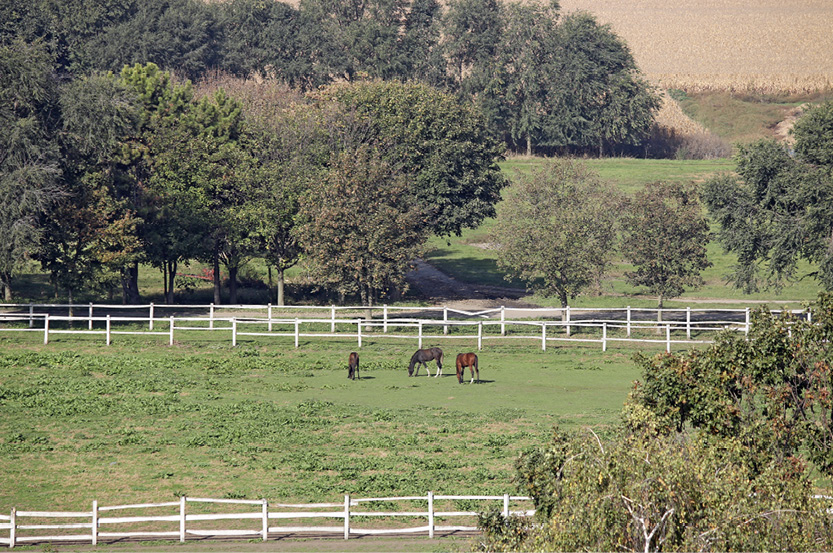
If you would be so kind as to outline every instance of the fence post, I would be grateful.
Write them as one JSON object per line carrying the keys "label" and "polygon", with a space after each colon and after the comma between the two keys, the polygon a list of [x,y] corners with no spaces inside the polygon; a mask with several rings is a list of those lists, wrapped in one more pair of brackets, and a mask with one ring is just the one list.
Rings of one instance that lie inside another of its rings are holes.
{"label": "fence post", "polygon": [[295,317],[294,324],[294,330],[295,348],[297,349],[299,346],[299,319]]}
{"label": "fence post", "polygon": [[92,330],[93,328],[93,303],[91,302],[89,303],[88,314],[88,330]]}
{"label": "fence post", "polygon": [[349,539],[350,529],[350,495],[346,494],[344,498],[344,539],[347,540]]}
{"label": "fence post", "polygon": [[602,344],[603,352],[606,352],[607,348],[607,324],[605,321],[602,325]]}
{"label": "fence post", "polygon": [[388,329],[388,306],[385,304],[383,307],[383,333],[387,333]]}
{"label": "fence post", "polygon": [[186,498],[184,495],[180,497],[180,543],[184,543],[186,534]]}
{"label": "fence post", "polygon": [[483,322],[479,320],[478,325],[478,351],[482,350],[482,342],[483,326]]}
{"label": "fence post", "polygon": [[236,317],[232,317],[232,345],[234,348],[237,344],[237,322]]}
{"label": "fence post", "polygon": [[666,328],[666,352],[669,353],[671,352],[671,325],[667,323]]}
{"label": "fence post", "polygon": [[358,344],[358,348],[362,348],[362,321],[359,317],[359,319],[357,319],[357,332]]}
{"label": "fence post", "polygon": [[336,316],[335,311],[336,313],[336,309],[335,305],[331,305],[331,333],[335,333],[335,324],[336,324],[335,320]]}
{"label": "fence post", "polygon": [[812,311],[808,310],[807,313],[807,321],[808,323],[812,323]]}
{"label": "fence post", "polygon": [[422,349],[423,341],[423,325],[422,321],[418,321],[418,349]]}
{"label": "fence post", "polygon": [[215,306],[213,302],[210,305],[209,318],[210,316],[209,325],[209,329],[213,330],[214,328],[214,318]]}
{"label": "fence post", "polygon": [[111,315],[108,314],[106,320],[106,345],[111,345]]}
{"label": "fence post", "polygon": [[33,328],[34,324],[34,306],[30,302],[29,307],[29,328]]}
{"label": "fence post", "polygon": [[435,523],[434,516],[434,495],[432,491],[428,491],[428,518],[429,536],[430,540],[434,538]]}
{"label": "fence post", "polygon": [[631,325],[632,317],[631,306],[627,306],[627,337],[630,338],[631,336]]}
{"label": "fence post", "polygon": [[49,335],[49,314],[47,313],[45,314],[44,323],[44,345],[48,345]]}
{"label": "fence post", "polygon": [[503,514],[504,518],[508,518],[509,516],[509,504],[510,498],[509,494],[504,494],[503,501]]}
{"label": "fence post", "polygon": [[505,306],[501,305],[501,336],[505,336],[506,335],[505,326]]}
{"label": "fence post", "polygon": [[542,322],[542,351],[546,351],[546,324]]}
{"label": "fence post", "polygon": [[569,322],[570,324],[571,318],[570,308],[568,305],[566,308],[566,321],[567,325],[566,328],[566,332],[567,336],[571,336],[571,328]]}
{"label": "fence post", "polygon": [[264,542],[268,540],[268,500],[263,498],[262,503],[262,538]]}
{"label": "fence post", "polygon": [[98,504],[97,500],[93,500],[92,507],[92,533],[91,537],[93,546],[97,545],[98,531]]}
{"label": "fence post", "polygon": [[16,540],[16,508],[12,508],[10,515],[10,548],[14,548]]}
{"label": "fence post", "polygon": [[[448,322],[448,308],[444,306],[443,311],[443,318],[444,324]],[[443,328],[443,331],[444,335],[448,335],[448,328],[447,324],[445,324]]]}
{"label": "fence post", "polygon": [[149,331],[153,331],[154,327],[154,325],[155,307],[153,302],[151,302],[149,306]]}
{"label": "fence post", "polygon": [[173,347],[174,341],[174,317],[170,315],[169,320],[170,321],[169,328],[169,345]]}
{"label": "fence post", "polygon": [[690,306],[686,306],[686,327],[687,339],[690,340],[691,338],[691,310]]}
{"label": "fence post", "polygon": [[273,327],[272,320],[272,305],[273,304],[269,303],[267,308],[268,326],[268,332],[272,332]]}
{"label": "fence post", "polygon": [[747,308],[745,308],[745,335],[748,336],[750,327],[750,310],[747,306]]}

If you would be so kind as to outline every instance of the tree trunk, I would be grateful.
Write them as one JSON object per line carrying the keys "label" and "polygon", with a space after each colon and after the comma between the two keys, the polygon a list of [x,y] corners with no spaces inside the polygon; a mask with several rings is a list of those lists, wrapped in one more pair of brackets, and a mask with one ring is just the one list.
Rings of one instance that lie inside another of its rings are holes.
{"label": "tree trunk", "polygon": [[237,304],[238,302],[237,293],[238,289],[237,276],[239,267],[235,265],[229,265],[227,266],[229,277],[228,275],[229,284],[230,304]]}
{"label": "tree trunk", "polygon": [[215,240],[215,245],[213,259],[213,286],[214,304],[221,304],[221,290],[220,271],[219,248],[219,242]]}
{"label": "tree trunk", "polygon": [[532,155],[532,145],[531,134],[527,132],[526,139],[526,153],[527,157]]}
{"label": "tree trunk", "polygon": [[128,267],[123,267],[121,271],[121,277],[123,293],[123,303],[133,305],[140,303],[141,300],[138,288],[138,263],[135,263]]}
{"label": "tree trunk", "polygon": [[163,294],[167,303],[168,293],[168,265],[167,261],[165,261],[162,268],[163,276]]}
{"label": "tree trunk", "polygon": [[11,279],[11,275],[7,274],[2,274],[4,275],[0,275],[0,290],[2,290],[3,295],[5,302],[12,302]]}
{"label": "tree trunk", "polygon": [[166,262],[168,267],[167,272],[167,276],[168,280],[167,289],[167,294],[166,301],[169,305],[174,303],[174,293],[175,281],[178,263],[175,261]]}
{"label": "tree trunk", "polygon": [[277,272],[277,305],[281,306],[285,306],[285,274],[284,270],[279,268]]}

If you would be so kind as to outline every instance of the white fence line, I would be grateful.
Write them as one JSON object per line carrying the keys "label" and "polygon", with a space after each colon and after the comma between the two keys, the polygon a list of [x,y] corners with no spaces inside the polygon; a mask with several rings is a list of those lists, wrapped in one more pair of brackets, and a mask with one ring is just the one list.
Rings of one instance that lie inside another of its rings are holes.
{"label": "white fence line", "polygon": [[[749,332],[750,309],[661,309],[664,321],[634,318],[636,312],[658,313],[658,309],[638,308],[593,309],[557,308],[517,309],[504,307],[472,312],[447,308],[395,307],[400,310],[442,311],[442,319],[390,317],[392,308],[383,305],[383,319],[349,318],[336,318],[336,312],[372,308],[295,306],[284,307],[248,305],[222,306],[221,309],[258,311],[266,309],[265,316],[220,317],[214,304],[198,306],[122,306],[89,304],[85,316],[55,315],[35,311],[36,304],[0,304],[0,308],[28,308],[28,313],[0,313],[0,323],[28,323],[28,326],[0,327],[0,332],[43,332],[44,344],[48,344],[50,335],[63,334],[77,335],[88,334],[104,336],[108,346],[115,335],[154,335],[167,337],[169,345],[174,345],[175,331],[213,331],[230,332],[232,345],[237,346],[238,337],[293,337],[296,349],[302,338],[355,338],[360,349],[364,339],[416,339],[419,349],[425,340],[471,340],[481,351],[484,340],[509,339],[540,340],[542,351],[552,342],[599,343],[604,351],[610,343],[627,342],[666,345],[666,351],[670,351],[673,344],[711,343],[711,340],[692,339],[692,332],[710,332],[728,329]],[[179,316],[157,317],[153,312],[161,307],[208,310],[209,316]],[[274,316],[274,310],[327,310],[327,317],[289,318]],[[95,316],[96,309],[148,309],[148,316]],[[514,311],[527,316],[531,313],[559,313],[561,320],[520,320],[508,318]],[[692,313],[725,313],[736,316],[707,320],[692,320]],[[147,324],[147,330],[114,330],[113,324],[123,326],[129,323]],[[301,331],[301,325],[329,324],[329,332]],[[648,331],[664,334],[664,339],[634,338],[633,333]],[[452,328],[476,327],[476,334],[452,334]],[[38,304],[37,308],[70,308],[68,304]],[[392,334],[389,329],[417,329],[411,334]],[[478,320],[449,320],[450,312]],[[432,327],[442,327],[442,334],[426,334],[425,329]],[[512,334],[516,329],[534,329],[534,334]],[[593,316],[585,319],[575,319],[579,310]],[[680,320],[670,320],[671,313],[677,313]],[[65,328],[55,328],[55,323],[67,323]],[[683,333],[686,339],[672,339],[672,332],[676,337]],[[167,325],[167,330],[153,330],[160,325]],[[610,336],[608,332],[619,332],[625,336]],[[83,329],[73,328],[77,323],[85,323]],[[488,333],[489,328],[498,328],[500,332]],[[584,336],[574,336],[580,330],[586,331]],[[381,327],[382,333],[372,332]],[[489,314],[500,318],[489,319]]]}
{"label": "white fence line", "polygon": [[[88,542],[95,546],[100,539],[149,538],[172,538],[184,542],[189,535],[207,538],[256,536],[266,542],[271,534],[334,533],[348,539],[352,536],[413,533],[427,533],[429,538],[434,538],[436,532],[477,531],[478,527],[469,525],[447,526],[437,525],[437,518],[470,517],[477,516],[479,511],[436,511],[435,501],[460,500],[502,502],[501,513],[505,516],[534,516],[534,509],[510,510],[510,503],[531,502],[530,497],[503,495],[462,496],[439,495],[429,492],[423,496],[352,499],[349,494],[344,496],[344,503],[271,504],[266,500],[242,500],[180,497],[180,501],[112,506],[99,506],[97,501],[93,501],[91,511],[69,512],[11,510],[10,516],[0,515],[0,530],[9,530],[9,539],[0,538],[0,543],[13,548],[18,545],[59,541]],[[351,525],[355,517],[417,518],[427,520],[425,525],[389,528],[358,528]],[[353,511],[352,507],[375,502],[391,503],[397,501],[426,502],[426,509],[413,511]],[[200,513],[188,513],[187,503],[247,505],[260,508],[251,512]],[[230,521],[259,521],[257,527],[228,529],[187,527],[189,522]],[[293,526],[270,526],[270,520],[299,520],[312,518],[334,519],[342,521],[338,526],[311,526],[297,523]],[[116,511],[156,510],[176,508],[175,514],[151,515],[101,516]],[[101,528],[132,524],[133,530],[105,531]],[[44,523],[45,520],[56,519],[77,519],[66,523]],[[178,529],[163,530],[158,523],[167,523],[167,528],[178,525]],[[44,531],[65,530],[69,533],[44,533]],[[135,530],[136,524],[146,524],[145,529]],[[306,510],[300,511],[280,511],[285,508]],[[24,523],[25,519],[35,519],[34,523]],[[29,535],[23,535],[21,531],[28,531]],[[83,534],[76,530],[87,530]]]}

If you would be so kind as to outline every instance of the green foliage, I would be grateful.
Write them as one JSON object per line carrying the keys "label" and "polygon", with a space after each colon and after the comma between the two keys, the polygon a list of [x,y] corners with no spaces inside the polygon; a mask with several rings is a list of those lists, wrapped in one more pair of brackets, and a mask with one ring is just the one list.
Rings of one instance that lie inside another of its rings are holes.
{"label": "green foliage", "polygon": [[779,288],[785,283],[797,278],[797,262],[802,259],[819,264],[819,271],[813,274],[827,290],[833,286],[833,259],[830,254],[830,214],[833,209],[833,178],[829,169],[790,157],[784,147],[772,141],[761,141],[747,146],[739,146],[737,157],[739,179],[728,175],[713,178],[703,186],[703,199],[712,217],[720,226],[718,237],[725,249],[738,255],[738,264],[727,278],[738,287],[752,293],[762,286]]}
{"label": "green foliage", "polygon": [[778,464],[768,464],[759,471],[750,470],[737,443],[729,439],[716,443],[680,435],[663,435],[644,431],[604,442],[588,431],[572,433],[556,432],[550,445],[523,454],[517,465],[521,490],[535,497],[539,527],[512,520],[504,522],[496,517],[480,517],[486,534],[483,551],[538,551],[617,550],[640,551],[818,550],[831,547],[833,535],[825,503],[812,498],[813,488],[806,471]]}
{"label": "green foliage", "polygon": [[40,217],[47,212],[61,193],[58,183],[60,173],[59,152],[57,138],[57,122],[52,114],[57,108],[57,87],[52,77],[52,61],[44,46],[37,44],[29,45],[16,41],[8,46],[0,46],[0,127],[4,128],[0,136],[0,294],[7,302],[12,299],[11,282],[41,235]]}
{"label": "green foliage", "polygon": [[796,154],[809,163],[825,166],[833,171],[833,101],[829,100],[808,110],[796,123],[793,129],[793,133],[795,137],[795,148]]}
{"label": "green foliage", "polygon": [[690,426],[722,438],[733,438],[743,445],[749,457],[748,465],[762,467],[771,461],[786,465],[805,459],[826,475],[833,473],[831,412],[833,414],[830,341],[833,328],[833,297],[824,293],[808,310],[812,322],[787,315],[777,317],[761,310],[754,312],[748,337],[725,334],[709,349],[676,356],[638,357],[644,373],[644,383],[635,388],[632,401],[654,413],[663,426],[680,430]]}
{"label": "green foliage", "polygon": [[622,221],[623,231],[622,251],[625,259],[635,266],[637,271],[625,274],[629,281],[636,286],[646,286],[650,292],[658,296],[658,306],[662,308],[664,299],[676,297],[683,293],[686,286],[696,286],[702,283],[701,271],[710,265],[706,253],[709,236],[708,221],[703,217],[695,186],[676,183],[651,183],[642,191],[636,193]]}
{"label": "green foliage", "polygon": [[380,293],[401,288],[412,259],[417,256],[426,237],[421,213],[410,203],[404,176],[395,172],[373,151],[366,147],[353,152],[343,152],[333,163],[327,176],[320,184],[312,186],[301,207],[301,214],[307,222],[301,230],[302,241],[319,277],[343,293],[359,292],[364,305],[372,305]]}
{"label": "green foliage", "polygon": [[599,283],[610,262],[615,238],[619,199],[615,189],[605,184],[581,163],[565,160],[550,163],[530,175],[520,175],[499,206],[497,220],[494,231],[494,240],[499,246],[497,262],[499,267],[507,271],[509,276],[519,278],[545,295],[556,295],[564,308],[570,300],[592,285]]}
{"label": "green foliage", "polygon": [[320,93],[319,100],[336,101],[348,114],[354,111],[367,121],[367,129],[359,139],[376,144],[384,144],[387,151],[384,160],[409,178],[409,192],[416,209],[422,211],[426,228],[438,235],[459,234],[463,228],[475,228],[485,217],[494,216],[494,206],[506,181],[496,163],[501,154],[501,148],[491,135],[478,111],[469,105],[461,104],[452,96],[425,85],[375,81],[329,87]]}

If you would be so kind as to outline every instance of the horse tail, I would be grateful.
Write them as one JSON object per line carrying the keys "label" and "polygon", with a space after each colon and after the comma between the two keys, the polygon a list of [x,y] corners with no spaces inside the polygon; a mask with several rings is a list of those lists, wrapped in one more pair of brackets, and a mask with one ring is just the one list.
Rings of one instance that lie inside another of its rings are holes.
{"label": "horse tail", "polygon": [[439,355],[438,356],[436,360],[437,360],[438,367],[442,367],[443,356],[444,356],[443,352],[440,348],[436,348],[437,351]]}

